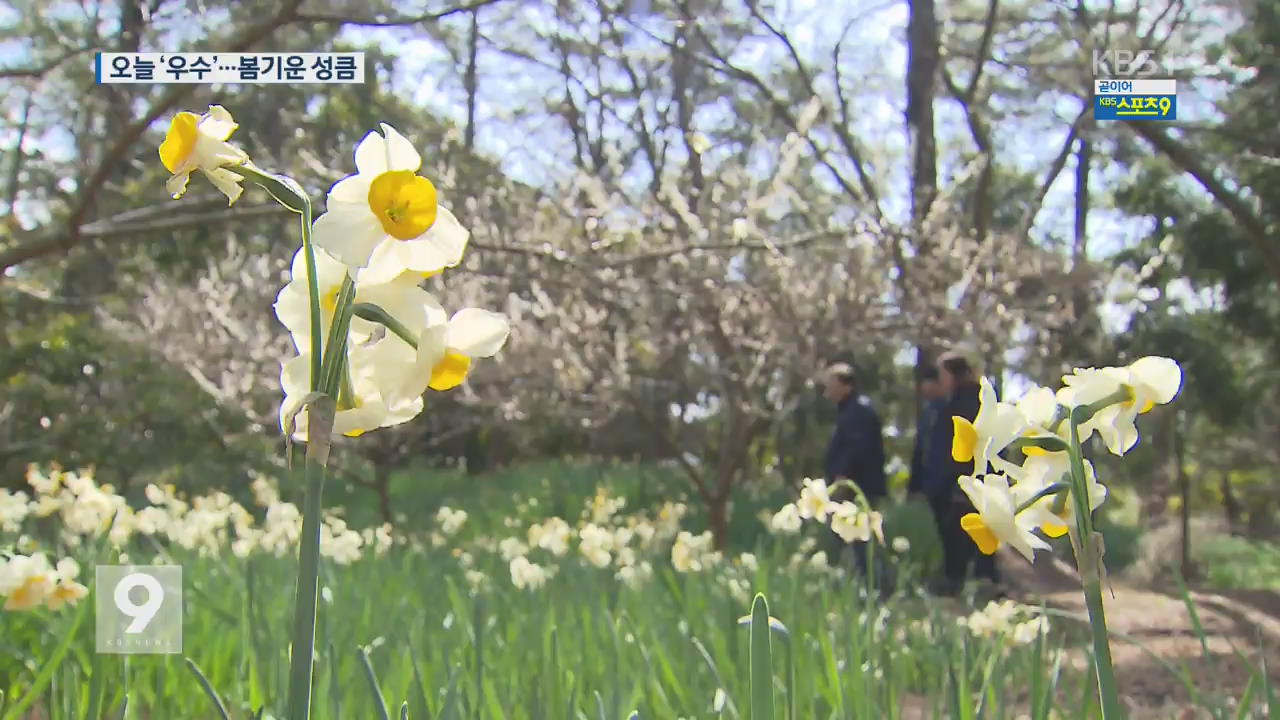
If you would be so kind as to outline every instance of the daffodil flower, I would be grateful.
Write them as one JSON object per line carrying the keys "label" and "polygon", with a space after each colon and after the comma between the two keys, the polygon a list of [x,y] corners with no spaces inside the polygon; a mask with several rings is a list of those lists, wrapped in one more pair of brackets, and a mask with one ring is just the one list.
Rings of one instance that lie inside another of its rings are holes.
{"label": "daffodil flower", "polygon": [[87,596],[88,591],[86,587],[75,580],[79,572],[79,565],[73,558],[62,558],[56,565],[54,576],[55,585],[46,598],[45,603],[50,610],[57,610],[68,604],[73,605],[79,600]]}
{"label": "daffodil flower", "polygon": [[[386,351],[395,349],[385,340],[370,346],[351,346],[348,351],[348,369],[351,397],[342,392],[334,421],[333,434],[355,437],[371,430],[408,421],[422,411],[421,397],[415,405],[407,403],[389,403],[384,394],[385,386],[380,386],[379,381],[385,377]],[[307,441],[308,411],[299,412],[303,398],[309,393],[310,355],[304,352],[282,364],[281,381],[285,394],[285,399],[281,406],[281,424],[283,429],[290,416],[295,421],[293,439],[302,442]]]}
{"label": "daffodil flower", "polygon": [[1116,394],[1127,394],[1127,399],[1099,410],[1081,426],[1082,441],[1096,430],[1111,453],[1122,456],[1137,443],[1139,437],[1136,425],[1137,415],[1150,411],[1154,406],[1168,403],[1178,394],[1182,380],[1181,369],[1173,359],[1148,355],[1125,367],[1086,368],[1077,370],[1063,378],[1065,387],[1058,392],[1058,400],[1070,408],[1098,403]]}
{"label": "daffodil flower", "polygon": [[1029,423],[1016,406],[998,401],[994,387],[987,378],[982,378],[980,390],[980,405],[978,414],[972,422],[963,417],[953,416],[954,431],[952,449],[952,456],[958,462],[974,461],[974,475],[984,474],[994,458],[1029,427]]}
{"label": "daffodil flower", "polygon": [[[1068,453],[1049,453],[1031,456],[1021,466],[1015,465],[1010,469],[1010,475],[1016,482],[1012,491],[1019,506],[1023,505],[1054,483],[1070,484],[1070,459]],[[1054,508],[1057,499],[1053,496],[1045,496],[1023,512],[1049,537],[1059,537],[1066,534],[1076,523],[1074,503],[1068,500],[1055,513]],[[1083,460],[1089,510],[1095,510],[1106,500],[1107,488],[1098,481],[1093,465],[1087,459]]]}
{"label": "daffodil flower", "polygon": [[416,174],[422,163],[421,157],[409,141],[389,125],[382,123],[382,135],[370,131],[355,149],[356,174],[345,178],[334,185],[328,195],[327,211],[316,220],[314,231],[315,243],[343,262],[368,274],[362,279],[371,282],[387,282],[408,271],[420,277],[430,275],[459,264],[470,235],[449,211],[438,204],[437,190],[429,179]]}
{"label": "daffodil flower", "polygon": [[449,390],[463,383],[468,375],[474,358],[485,358],[494,356],[506,342],[509,332],[508,322],[503,315],[476,308],[467,308],[457,312],[446,322],[433,322],[421,331],[417,341],[416,357],[410,365],[401,369],[400,392],[407,396],[419,396],[429,388],[436,391]]}
{"label": "daffodil flower", "polygon": [[0,566],[0,596],[5,597],[4,610],[19,611],[35,608],[43,603],[56,587],[57,577],[55,570],[50,568],[44,555],[39,553],[30,556],[16,555]]}
{"label": "daffodil flower", "polygon": [[834,508],[825,480],[805,478],[798,502],[796,504],[800,517],[806,519],[812,519],[822,522],[826,522],[828,516]]}
{"label": "daffodil flower", "polygon": [[226,141],[239,126],[227,110],[217,105],[211,105],[208,112],[199,116],[189,112],[181,112],[174,116],[164,140],[159,148],[160,159],[172,175],[166,183],[166,188],[176,200],[185,193],[191,173],[201,170],[209,179],[229,200],[228,205],[233,204],[242,193],[241,177],[225,168],[230,165],[241,165],[248,161],[248,154]]}
{"label": "daffodil flower", "polygon": [[[381,283],[364,282],[364,276],[357,276],[354,303],[376,304],[407,327],[419,328],[427,325],[433,312],[444,314],[443,308],[432,295],[418,286],[416,279],[408,277]],[[292,261],[291,280],[279,293],[274,306],[277,316],[291,334],[298,352],[310,352],[310,301],[305,262],[305,252],[299,248]],[[315,253],[317,284],[320,300],[322,338],[327,336],[336,308],[337,298],[346,278],[351,271],[349,267],[317,247]],[[352,343],[363,343],[380,330],[378,323],[352,316],[349,336]]]}
{"label": "daffodil flower", "polygon": [[1030,561],[1034,561],[1034,550],[1039,549],[1049,549],[1048,543],[1034,534],[1036,515],[1017,513],[1018,499],[1005,476],[987,473],[979,479],[971,476],[962,476],[959,480],[959,485],[972,502],[977,512],[964,515],[960,521],[962,527],[969,535],[983,554],[993,555],[1001,544],[1008,544]]}

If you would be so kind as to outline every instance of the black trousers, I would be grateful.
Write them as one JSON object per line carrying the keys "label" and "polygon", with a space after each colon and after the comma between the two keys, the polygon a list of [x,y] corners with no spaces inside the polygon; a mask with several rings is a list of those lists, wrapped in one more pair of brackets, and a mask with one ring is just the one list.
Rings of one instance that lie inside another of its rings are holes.
{"label": "black trousers", "polygon": [[943,565],[944,577],[951,588],[958,589],[962,586],[971,570],[974,577],[998,583],[999,579],[994,556],[981,553],[972,539],[961,526],[960,520],[965,514],[977,511],[967,497],[955,497],[931,497],[929,502],[933,512],[943,550]]}

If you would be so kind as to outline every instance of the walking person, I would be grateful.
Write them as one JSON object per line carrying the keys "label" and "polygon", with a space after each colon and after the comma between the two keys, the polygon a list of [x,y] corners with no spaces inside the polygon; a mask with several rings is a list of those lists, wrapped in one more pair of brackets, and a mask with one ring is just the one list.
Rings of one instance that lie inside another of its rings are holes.
{"label": "walking person", "polygon": [[999,589],[999,580],[994,556],[982,554],[960,524],[961,517],[977,510],[958,484],[959,477],[973,474],[973,461],[958,462],[951,456],[955,427],[953,417],[961,417],[973,423],[979,411],[979,385],[976,374],[966,358],[956,353],[946,353],[938,361],[939,378],[946,400],[930,441],[929,453],[936,467],[938,487],[935,495],[930,497],[930,503],[938,522],[944,557],[944,577],[943,594],[958,594],[971,570],[975,578],[989,581]]}
{"label": "walking person", "polygon": [[[882,425],[879,417],[870,405],[860,401],[857,378],[852,366],[847,363],[837,363],[826,369],[824,397],[837,405],[838,413],[837,421],[825,455],[825,478],[830,486],[844,479],[852,480],[873,507],[877,507],[888,493],[884,469],[885,461]],[[830,560],[836,565],[848,546],[835,532],[830,532]],[[854,543],[854,556],[859,570],[865,573],[867,569],[866,543]],[[832,492],[831,499],[836,502],[853,500],[857,495],[847,488],[842,487]]]}
{"label": "walking person", "polygon": [[935,497],[946,490],[938,460],[933,453],[934,446],[933,442],[939,420],[942,416],[947,400],[937,367],[930,366],[922,369],[917,385],[918,400],[921,404],[912,457],[908,487],[908,496],[923,498],[932,505]]}

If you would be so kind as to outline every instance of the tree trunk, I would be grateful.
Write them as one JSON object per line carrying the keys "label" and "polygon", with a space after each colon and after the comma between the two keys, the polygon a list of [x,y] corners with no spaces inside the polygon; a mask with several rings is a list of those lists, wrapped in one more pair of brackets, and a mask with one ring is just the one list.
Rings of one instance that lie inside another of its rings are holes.
{"label": "tree trunk", "polygon": [[384,523],[393,523],[392,509],[389,489],[390,481],[390,472],[380,465],[374,469],[374,490],[378,497],[380,514]]}
{"label": "tree trunk", "polygon": [[730,493],[716,494],[709,499],[708,508],[708,517],[709,529],[712,534],[714,546],[717,550],[723,551],[728,546],[729,524],[729,514],[728,509]]}
{"label": "tree trunk", "polygon": [[468,153],[473,153],[476,129],[477,90],[478,86],[477,73],[478,39],[479,32],[478,25],[478,8],[471,10],[471,23],[468,46],[468,60],[464,76],[464,87],[467,94],[467,115],[465,129],[464,144]]}
{"label": "tree trunk", "polygon": [[937,190],[937,153],[933,104],[940,57],[938,28],[934,0],[911,0],[907,32],[908,39],[907,96],[906,117],[913,155],[912,178],[912,218],[917,224],[926,215]]}
{"label": "tree trunk", "polygon": [[1234,535],[1240,535],[1242,509],[1233,489],[1229,470],[1224,469],[1219,472],[1219,487],[1222,495],[1224,512],[1229,534]]}

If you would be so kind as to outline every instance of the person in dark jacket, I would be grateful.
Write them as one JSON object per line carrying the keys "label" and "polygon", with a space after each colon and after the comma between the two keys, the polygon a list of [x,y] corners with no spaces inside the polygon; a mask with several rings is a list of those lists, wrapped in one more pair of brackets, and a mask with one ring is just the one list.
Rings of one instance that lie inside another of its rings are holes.
{"label": "person in dark jacket", "polygon": [[922,497],[928,500],[947,490],[943,481],[943,474],[933,451],[936,429],[946,404],[946,395],[942,386],[938,369],[934,367],[927,367],[922,370],[918,384],[918,396],[922,405],[918,419],[909,477],[908,496]]}
{"label": "person in dark jacket", "polygon": [[[859,400],[857,381],[853,368],[848,363],[838,363],[827,369],[824,396],[836,404],[838,411],[836,426],[826,452],[824,465],[826,481],[830,486],[843,479],[851,480],[875,507],[888,495],[884,466],[885,456],[881,421],[873,408]],[[839,536],[831,532],[832,561],[848,547]],[[854,499],[855,493],[843,487],[831,493],[832,501],[839,502]],[[855,555],[859,568],[865,570],[866,556],[861,547],[855,547]]]}
{"label": "person in dark jacket", "polygon": [[975,578],[988,580],[995,584],[999,581],[994,557],[982,554],[960,525],[960,517],[977,510],[958,484],[959,477],[973,474],[973,461],[957,462],[951,452],[954,435],[954,417],[962,417],[973,422],[979,411],[979,386],[976,375],[968,361],[960,354],[946,353],[938,361],[940,379],[947,398],[940,420],[935,426],[929,453],[939,472],[938,479],[942,485],[929,500],[938,520],[944,555],[945,593],[956,593],[962,587],[971,567]]}

